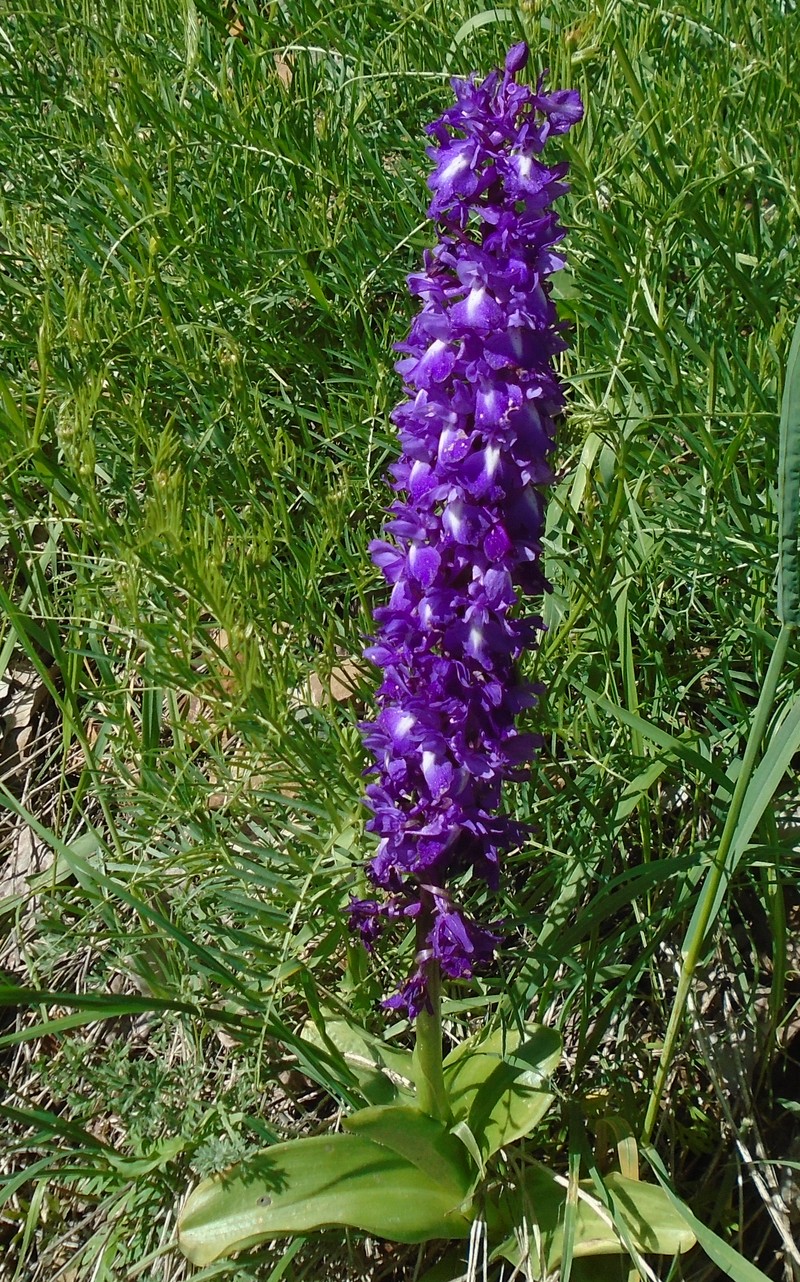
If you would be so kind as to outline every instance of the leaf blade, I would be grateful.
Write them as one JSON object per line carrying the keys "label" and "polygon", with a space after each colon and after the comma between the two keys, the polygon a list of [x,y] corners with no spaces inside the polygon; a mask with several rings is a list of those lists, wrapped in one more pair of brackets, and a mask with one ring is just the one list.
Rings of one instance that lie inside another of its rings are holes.
{"label": "leaf blade", "polygon": [[778,502],[779,508],[778,607],[778,614],[782,623],[794,626],[800,625],[800,558],[798,544],[800,517],[800,319],[794,331],[787,364],[780,423]]}
{"label": "leaf blade", "polygon": [[190,1195],[179,1221],[179,1244],[184,1254],[196,1265],[208,1264],[221,1257],[271,1239],[343,1224],[394,1241],[415,1242],[436,1238],[467,1237],[470,1222],[458,1209],[458,1197],[398,1155],[359,1135],[346,1134],[309,1138],[278,1144],[199,1185]]}

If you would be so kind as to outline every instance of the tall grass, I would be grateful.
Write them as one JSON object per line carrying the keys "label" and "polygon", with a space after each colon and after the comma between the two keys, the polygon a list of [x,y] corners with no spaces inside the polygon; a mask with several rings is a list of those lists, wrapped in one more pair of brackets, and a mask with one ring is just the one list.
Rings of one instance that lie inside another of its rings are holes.
{"label": "tall grass", "polygon": [[[359,1097],[357,1080],[325,1036],[326,1019],[343,1010],[380,1033],[375,1007],[401,955],[376,974],[348,939],[342,913],[365,858],[357,720],[374,682],[359,653],[379,587],[364,550],[380,523],[396,386],[391,346],[409,325],[404,280],[426,245],[423,126],[445,102],[448,75],[491,66],[523,34],[554,82],[580,88],[588,115],[568,154],[573,186],[565,205],[570,266],[557,285],[572,344],[562,363],[571,398],[549,512],[547,638],[531,666],[550,689],[540,714],[546,747],[531,779],[508,802],[536,833],[507,863],[503,908],[513,941],[497,974],[449,996],[449,1034],[489,1018],[545,1018],[562,1028],[569,1053],[561,1086],[588,1126],[598,1101],[641,1132],[676,989],[681,944],[719,840],[774,641],[778,410],[798,298],[800,25],[795,6],[770,0],[527,4],[483,12],[469,2],[359,3],[25,0],[0,15],[0,474],[3,483],[0,669],[8,718],[2,765],[6,852],[0,859],[0,961],[7,975],[1,1110],[8,1124],[0,1197],[1,1276],[6,1282],[185,1277],[171,1243],[177,1205],[194,1178],[278,1137],[325,1126]],[[793,1144],[797,782],[778,777],[706,938],[654,1137],[672,1178],[697,1213],[775,1278],[791,1277],[788,1251],[741,1164],[743,1147],[769,1174]],[[330,1236],[238,1261],[235,1278],[414,1277],[423,1260]],[[798,649],[792,640],[776,694],[776,726],[797,683]],[[721,1276],[699,1255],[683,1265],[686,1279]],[[541,1144],[571,1146],[567,1111]]]}

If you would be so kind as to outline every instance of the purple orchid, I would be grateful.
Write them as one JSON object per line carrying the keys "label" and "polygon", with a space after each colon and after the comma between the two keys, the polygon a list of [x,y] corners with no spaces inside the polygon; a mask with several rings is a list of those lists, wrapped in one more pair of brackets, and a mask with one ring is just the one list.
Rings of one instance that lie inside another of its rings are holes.
{"label": "purple orchid", "polygon": [[397,365],[408,395],[394,413],[402,454],[391,470],[396,493],[385,532],[369,549],[391,588],[389,602],[375,611],[376,637],[365,653],[383,672],[376,717],[361,727],[377,779],[366,790],[379,847],[369,866],[370,881],[386,898],[352,901],[351,923],[370,950],[390,920],[417,925],[416,969],[386,1006],[406,1009],[411,1019],[428,1007],[427,984],[432,961],[451,979],[467,978],[492,958],[499,939],[495,926],[479,924],[454,902],[454,888],[476,878],[496,889],[502,852],[522,837],[522,827],[499,814],[502,781],[522,778],[537,742],[514,726],[518,712],[535,704],[539,691],[519,679],[516,662],[543,626],[540,618],[513,616],[519,593],[542,593],[548,586],[541,569],[542,487],[551,480],[548,458],[563,397],[553,370],[553,357],[565,347],[546,279],[565,262],[554,250],[564,235],[550,204],[565,191],[566,164],[545,165],[538,157],[550,135],[564,133],[583,115],[580,97],[572,89],[545,93],[543,76],[534,89],[514,80],[528,58],[524,42],[510,49],[503,72],[452,82],[457,102],[429,127],[433,168],[429,214],[437,225],[438,241],[408,285],[422,303]]}

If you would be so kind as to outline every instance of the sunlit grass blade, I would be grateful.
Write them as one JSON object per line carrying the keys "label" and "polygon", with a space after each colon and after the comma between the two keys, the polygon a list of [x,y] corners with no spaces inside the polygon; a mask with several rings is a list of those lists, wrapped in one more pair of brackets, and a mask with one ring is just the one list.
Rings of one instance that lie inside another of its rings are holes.
{"label": "sunlit grass blade", "polygon": [[795,327],[787,363],[781,413],[778,498],[779,520],[778,592],[778,611],[781,622],[794,626],[800,625],[800,320]]}

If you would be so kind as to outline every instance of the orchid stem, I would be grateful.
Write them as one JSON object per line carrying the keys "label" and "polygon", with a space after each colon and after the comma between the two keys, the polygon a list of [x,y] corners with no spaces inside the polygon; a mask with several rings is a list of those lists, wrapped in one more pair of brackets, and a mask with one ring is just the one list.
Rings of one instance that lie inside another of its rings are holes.
{"label": "orchid stem", "polygon": [[416,1042],[414,1058],[417,1104],[420,1110],[446,1123],[450,1118],[450,1108],[443,1073],[441,1002],[441,976],[438,962],[432,959],[427,963],[428,973],[428,996],[432,1010],[421,1010],[416,1019]]}

